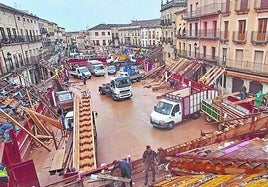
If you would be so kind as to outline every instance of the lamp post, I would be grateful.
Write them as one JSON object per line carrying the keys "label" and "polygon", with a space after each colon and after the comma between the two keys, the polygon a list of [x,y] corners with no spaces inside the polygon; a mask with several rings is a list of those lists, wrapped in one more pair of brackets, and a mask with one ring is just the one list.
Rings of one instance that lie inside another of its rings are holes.
{"label": "lamp post", "polygon": [[195,51],[195,59],[197,56],[197,43],[195,41],[194,45]]}

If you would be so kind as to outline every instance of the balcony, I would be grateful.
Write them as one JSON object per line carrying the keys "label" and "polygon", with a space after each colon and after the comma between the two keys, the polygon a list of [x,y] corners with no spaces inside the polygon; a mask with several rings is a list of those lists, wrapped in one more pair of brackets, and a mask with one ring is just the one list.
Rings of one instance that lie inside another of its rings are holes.
{"label": "balcony", "polygon": [[238,72],[253,74],[258,75],[262,74],[263,75],[268,75],[268,62],[267,64],[259,63],[244,61],[231,60],[227,60],[227,62],[226,67],[231,70],[240,71]]}
{"label": "balcony", "polygon": [[268,42],[268,32],[261,33],[257,31],[252,31],[251,36],[251,40],[252,44],[257,45],[266,45]]}
{"label": "balcony", "polygon": [[176,36],[178,37],[176,38],[187,39],[185,38],[192,39],[196,39],[198,38],[200,34],[199,35],[198,31],[191,30],[193,31],[187,30],[186,31],[184,30],[182,31],[178,31]]}
{"label": "balcony", "polygon": [[268,12],[268,1],[266,0],[255,0],[254,8],[257,13]]}
{"label": "balcony", "polygon": [[232,41],[236,44],[245,44],[247,41],[247,32],[241,33],[243,32],[234,31],[233,34],[233,40]]}
{"label": "balcony", "polygon": [[207,5],[199,8],[199,11],[196,12],[199,12],[199,16],[201,17],[213,15],[217,15],[221,13],[222,5],[219,3],[215,3],[213,4]]}
{"label": "balcony", "polygon": [[192,11],[187,11],[183,16],[184,19],[187,20],[198,20],[200,15],[200,10],[196,10]]}
{"label": "balcony", "polygon": [[10,35],[9,37],[3,38],[0,40],[1,45],[8,45],[21,43],[28,42],[37,42],[42,41],[42,39],[41,35],[35,36],[31,36],[17,35],[19,36],[15,35]]}
{"label": "balcony", "polygon": [[229,38],[230,34],[229,33],[231,32],[227,31],[221,31],[220,34],[220,41],[223,43],[225,43],[229,41]]}
{"label": "balcony", "polygon": [[220,33],[218,29],[207,29],[203,30],[200,30],[200,39],[214,40],[218,40],[220,37],[220,35],[219,37]]}
{"label": "balcony", "polygon": [[[249,1],[237,0],[235,2],[235,13],[236,11],[237,15],[248,14],[248,13],[250,9],[249,5]],[[247,4],[244,3],[247,2]]]}
{"label": "balcony", "polygon": [[210,55],[202,53],[198,53],[196,58],[203,61],[205,64],[212,65],[219,65],[219,59],[220,58],[216,57],[216,55]]}

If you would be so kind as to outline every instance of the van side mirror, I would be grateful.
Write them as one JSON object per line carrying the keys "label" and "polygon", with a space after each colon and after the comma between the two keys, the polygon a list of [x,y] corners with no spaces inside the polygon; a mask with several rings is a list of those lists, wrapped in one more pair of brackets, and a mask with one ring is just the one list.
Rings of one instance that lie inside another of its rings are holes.
{"label": "van side mirror", "polygon": [[172,111],[171,116],[175,116],[175,113],[173,112]]}
{"label": "van side mirror", "polygon": [[154,106],[154,112],[156,110],[156,106]]}

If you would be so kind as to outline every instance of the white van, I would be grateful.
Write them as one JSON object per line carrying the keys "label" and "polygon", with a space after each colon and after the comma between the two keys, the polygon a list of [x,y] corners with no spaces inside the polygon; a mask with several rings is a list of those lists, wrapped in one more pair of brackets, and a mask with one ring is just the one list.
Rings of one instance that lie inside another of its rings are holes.
{"label": "white van", "polygon": [[87,64],[87,66],[92,75],[97,76],[104,76],[105,74],[105,70],[104,66],[102,62],[97,60],[89,60]]}

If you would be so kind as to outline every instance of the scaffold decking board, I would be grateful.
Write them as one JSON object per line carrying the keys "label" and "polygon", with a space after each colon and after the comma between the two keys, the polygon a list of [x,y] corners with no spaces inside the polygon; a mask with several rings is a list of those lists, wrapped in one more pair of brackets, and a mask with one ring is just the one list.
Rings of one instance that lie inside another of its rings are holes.
{"label": "scaffold decking board", "polygon": [[55,171],[63,169],[63,163],[65,151],[65,149],[61,149],[57,150],[53,158],[51,166],[49,171],[52,172],[50,171]]}
{"label": "scaffold decking board", "polygon": [[102,174],[98,174],[98,178],[103,179],[111,180],[116,181],[125,182],[129,183],[130,181],[130,179],[126,178],[113,176],[109,175]]}

